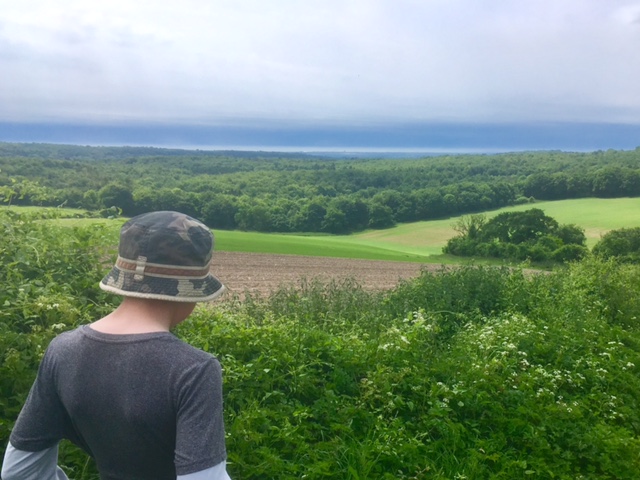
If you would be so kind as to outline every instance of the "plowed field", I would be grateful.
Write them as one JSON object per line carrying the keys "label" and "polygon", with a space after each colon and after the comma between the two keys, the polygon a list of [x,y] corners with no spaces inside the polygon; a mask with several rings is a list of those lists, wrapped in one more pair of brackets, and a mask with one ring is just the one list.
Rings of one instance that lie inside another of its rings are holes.
{"label": "plowed field", "polygon": [[298,285],[301,279],[311,280],[315,278],[323,280],[353,278],[366,289],[388,289],[394,287],[400,279],[408,279],[417,276],[423,268],[440,269],[439,265],[420,264],[407,262],[396,262],[288,255],[228,252],[214,252],[212,271],[225,285],[231,294],[243,295],[246,290],[258,294],[267,294],[281,285]]}

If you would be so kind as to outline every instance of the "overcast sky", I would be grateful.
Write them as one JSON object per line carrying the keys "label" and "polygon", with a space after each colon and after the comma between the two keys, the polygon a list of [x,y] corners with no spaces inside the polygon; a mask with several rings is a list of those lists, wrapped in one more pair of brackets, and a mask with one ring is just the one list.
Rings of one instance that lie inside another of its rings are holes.
{"label": "overcast sky", "polygon": [[482,124],[572,122],[640,125],[640,0],[268,0],[0,0],[0,123],[58,123],[126,125],[259,126],[265,122],[314,126],[350,125],[355,126],[404,124],[420,122]]}

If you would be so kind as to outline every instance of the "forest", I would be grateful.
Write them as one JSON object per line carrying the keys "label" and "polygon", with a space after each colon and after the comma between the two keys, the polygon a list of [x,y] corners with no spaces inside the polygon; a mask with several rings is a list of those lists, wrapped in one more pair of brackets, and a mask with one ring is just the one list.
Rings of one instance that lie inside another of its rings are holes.
{"label": "forest", "polygon": [[391,227],[396,224],[481,212],[515,204],[533,203],[537,200],[555,200],[591,197],[608,198],[640,195],[640,147],[630,151],[609,150],[584,153],[554,151],[480,155],[450,155],[408,159],[367,159],[329,158],[300,154],[221,151],[215,152],[176,150],[141,147],[91,147],[56,145],[0,143],[0,202],[17,205],[64,206],[100,212],[106,217],[118,212],[126,216],[153,210],[179,210],[201,219],[211,228],[271,232],[321,232],[340,234]]}

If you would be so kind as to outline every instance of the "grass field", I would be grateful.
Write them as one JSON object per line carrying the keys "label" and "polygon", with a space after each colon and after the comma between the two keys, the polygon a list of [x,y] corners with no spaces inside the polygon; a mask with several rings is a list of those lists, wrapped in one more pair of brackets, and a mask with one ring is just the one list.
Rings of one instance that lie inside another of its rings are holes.
{"label": "grass field", "polygon": [[[455,234],[452,226],[457,222],[458,216],[447,219],[399,225],[390,229],[371,231],[346,236],[317,235],[266,234],[262,233],[216,230],[216,250],[227,251],[304,255],[436,263],[460,263],[460,259],[444,255],[440,252],[447,240]],[[509,207],[485,213],[489,218],[505,211],[521,211],[533,208],[539,208],[562,224],[575,224],[585,229],[588,246],[592,247],[604,233],[612,229],[625,228],[640,226],[640,198],[598,199],[584,199],[537,203]],[[53,221],[64,225],[111,224],[118,229],[124,220],[60,218]],[[79,211],[70,209],[58,209],[65,215],[72,216]],[[10,207],[17,210],[37,210],[39,207]]]}
{"label": "grass field", "polygon": [[[627,228],[640,226],[640,198],[628,198],[606,199],[587,198],[583,199],[543,202],[508,207],[486,213],[488,219],[502,212],[522,211],[534,208],[542,209],[546,215],[553,217],[561,224],[575,224],[585,229],[588,247],[592,247],[600,239],[602,235],[612,229]],[[374,231],[352,235],[361,244],[371,244],[420,255],[438,255],[448,239],[455,235],[452,227],[460,217],[453,217],[448,219],[399,225],[391,229]]]}
{"label": "grass field", "polygon": [[71,217],[76,215],[85,213],[85,210],[76,209],[70,208],[62,208],[30,206],[19,206],[11,205],[13,206],[0,205],[0,209],[13,210],[20,212],[44,212],[42,211],[55,212],[62,216],[69,216]]}

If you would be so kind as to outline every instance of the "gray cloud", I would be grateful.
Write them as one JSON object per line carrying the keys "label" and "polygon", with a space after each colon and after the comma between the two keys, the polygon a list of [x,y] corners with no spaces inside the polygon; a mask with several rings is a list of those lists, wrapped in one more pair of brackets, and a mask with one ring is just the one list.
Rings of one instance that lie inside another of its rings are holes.
{"label": "gray cloud", "polygon": [[355,124],[412,121],[598,121],[640,122],[640,58],[636,53],[639,37],[640,2],[583,0],[529,2],[461,0],[325,0],[264,2],[256,0],[210,1],[115,0],[101,4],[79,0],[21,0],[0,10],[0,104],[0,121],[37,121],[43,119],[107,122],[125,121],[215,124],[242,123],[248,119]]}

